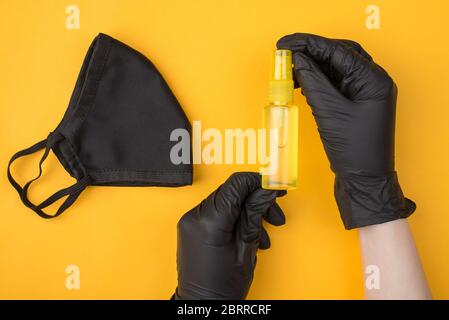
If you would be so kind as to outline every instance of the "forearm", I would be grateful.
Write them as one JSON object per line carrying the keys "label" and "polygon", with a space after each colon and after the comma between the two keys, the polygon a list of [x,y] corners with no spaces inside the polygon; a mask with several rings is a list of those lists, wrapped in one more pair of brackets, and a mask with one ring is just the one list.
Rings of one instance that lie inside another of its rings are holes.
{"label": "forearm", "polygon": [[[366,299],[431,299],[431,294],[429,290],[413,238],[406,219],[401,219],[385,223],[359,228],[359,234],[363,265],[365,277],[365,295]],[[369,277],[376,277],[375,271],[379,271],[379,286],[371,286],[366,282],[370,282]],[[373,273],[366,273],[368,266],[375,266],[371,269]]]}

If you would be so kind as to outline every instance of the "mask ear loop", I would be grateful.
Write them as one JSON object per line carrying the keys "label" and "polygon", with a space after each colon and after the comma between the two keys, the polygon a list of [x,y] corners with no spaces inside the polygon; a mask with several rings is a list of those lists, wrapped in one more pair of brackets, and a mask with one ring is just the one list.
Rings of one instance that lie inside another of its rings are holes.
{"label": "mask ear loop", "polygon": [[[41,217],[47,219],[54,218],[58,216],[74,203],[74,202],[90,182],[89,176],[85,173],[84,177],[71,186],[60,190],[55,193],[38,205],[33,204],[28,197],[28,189],[35,180],[39,179],[42,174],[42,165],[53,146],[64,138],[64,136],[58,132],[51,132],[47,139],[43,140],[28,148],[20,151],[13,155],[13,156],[9,162],[7,171],[8,179],[12,186],[17,190],[23,203],[29,208],[36,212]],[[14,161],[19,158],[36,152],[44,148],[46,149],[39,163],[39,174],[33,179],[27,182],[22,188],[12,176],[10,169],[11,166]],[[54,215],[49,215],[42,210],[68,194],[67,199],[62,204]]]}

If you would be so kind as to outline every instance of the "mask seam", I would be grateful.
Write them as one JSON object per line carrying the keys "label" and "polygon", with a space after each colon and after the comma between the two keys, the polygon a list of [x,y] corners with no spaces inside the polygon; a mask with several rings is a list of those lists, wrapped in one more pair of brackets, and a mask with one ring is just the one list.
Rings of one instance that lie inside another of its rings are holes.
{"label": "mask seam", "polygon": [[94,108],[98,94],[98,91],[99,85],[102,79],[104,74],[105,66],[108,60],[110,51],[113,44],[112,40],[108,37],[107,39],[108,41],[108,45],[106,49],[106,52],[102,61],[101,62],[101,68],[100,75],[97,80],[94,84],[95,90],[95,94],[89,106],[85,108],[87,110],[82,115],[79,120],[79,126],[73,131],[73,135],[76,135],[82,128],[85,124],[85,120],[88,116],[93,108]]}
{"label": "mask seam", "polygon": [[[81,161],[76,152],[71,140],[68,136],[75,136],[82,128],[85,123],[85,120],[94,106],[95,105],[99,86],[104,74],[105,66],[108,60],[111,47],[112,47],[112,40],[108,37],[106,37],[107,43],[106,51],[103,58],[100,61],[100,71],[98,79],[92,84],[95,88],[95,96],[93,96],[90,104],[85,108],[86,110],[79,119],[79,125],[75,129],[70,135],[64,135],[65,128],[70,126],[70,123],[75,119],[76,115],[76,109],[79,109],[84,96],[83,92],[79,95],[77,103],[76,108],[70,115],[70,117],[64,125],[59,131],[63,134],[70,150],[71,155],[68,155],[64,152],[59,152],[65,162],[69,164],[74,158],[78,165],[85,174],[87,171],[84,165]],[[69,170],[69,174],[76,173],[71,170]],[[92,57],[93,60],[96,57]],[[86,79],[87,82],[87,76]]]}

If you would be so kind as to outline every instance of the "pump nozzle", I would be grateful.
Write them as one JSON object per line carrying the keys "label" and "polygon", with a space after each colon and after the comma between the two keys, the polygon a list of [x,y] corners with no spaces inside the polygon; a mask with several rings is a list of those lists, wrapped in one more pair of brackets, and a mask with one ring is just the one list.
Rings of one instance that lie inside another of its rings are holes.
{"label": "pump nozzle", "polygon": [[278,105],[284,105],[289,104],[293,102],[293,97],[294,85],[292,71],[292,52],[289,50],[283,50],[276,50],[274,51],[272,67],[270,74],[269,81],[269,102]]}

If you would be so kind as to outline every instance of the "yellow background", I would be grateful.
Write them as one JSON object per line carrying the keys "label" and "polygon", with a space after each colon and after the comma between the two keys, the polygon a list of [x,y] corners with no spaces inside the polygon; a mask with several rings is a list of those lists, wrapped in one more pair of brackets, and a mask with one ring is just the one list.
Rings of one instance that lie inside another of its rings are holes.
{"label": "yellow background", "polygon": [[[132,46],[150,58],[165,77],[191,120],[201,120],[204,128],[257,128],[261,125],[262,107],[266,104],[269,54],[279,36],[294,32],[309,32],[330,37],[347,38],[360,42],[393,77],[399,86],[396,142],[396,164],[403,190],[419,206],[410,221],[434,297],[449,298],[449,125],[449,88],[448,1],[228,1],[0,1],[0,168],[0,298],[111,298],[168,299],[176,286],[176,223],[183,213],[197,204],[233,172],[255,167],[232,165],[196,165],[194,186],[178,188],[123,188],[89,187],[72,207],[58,219],[45,221],[24,207],[6,178],[6,164],[12,154],[44,138],[59,122],[66,108],[84,56],[91,41],[98,32],[104,32]],[[268,227],[272,240],[272,249],[261,253],[249,298],[301,299],[318,298],[363,298],[363,286],[357,231],[344,231],[333,197],[333,179],[310,110],[301,94],[296,92],[296,100],[300,108],[300,133],[299,188],[279,201],[287,216],[287,224],[279,228]],[[33,199],[41,199],[71,181],[53,156],[45,165],[45,175],[34,188]],[[81,290],[65,289],[65,267],[74,263],[81,268]],[[37,155],[15,165],[15,172],[22,182],[36,173]],[[367,30],[365,9],[370,3],[380,6],[381,30]],[[70,3],[80,7],[80,30],[67,30],[65,8]]]}

